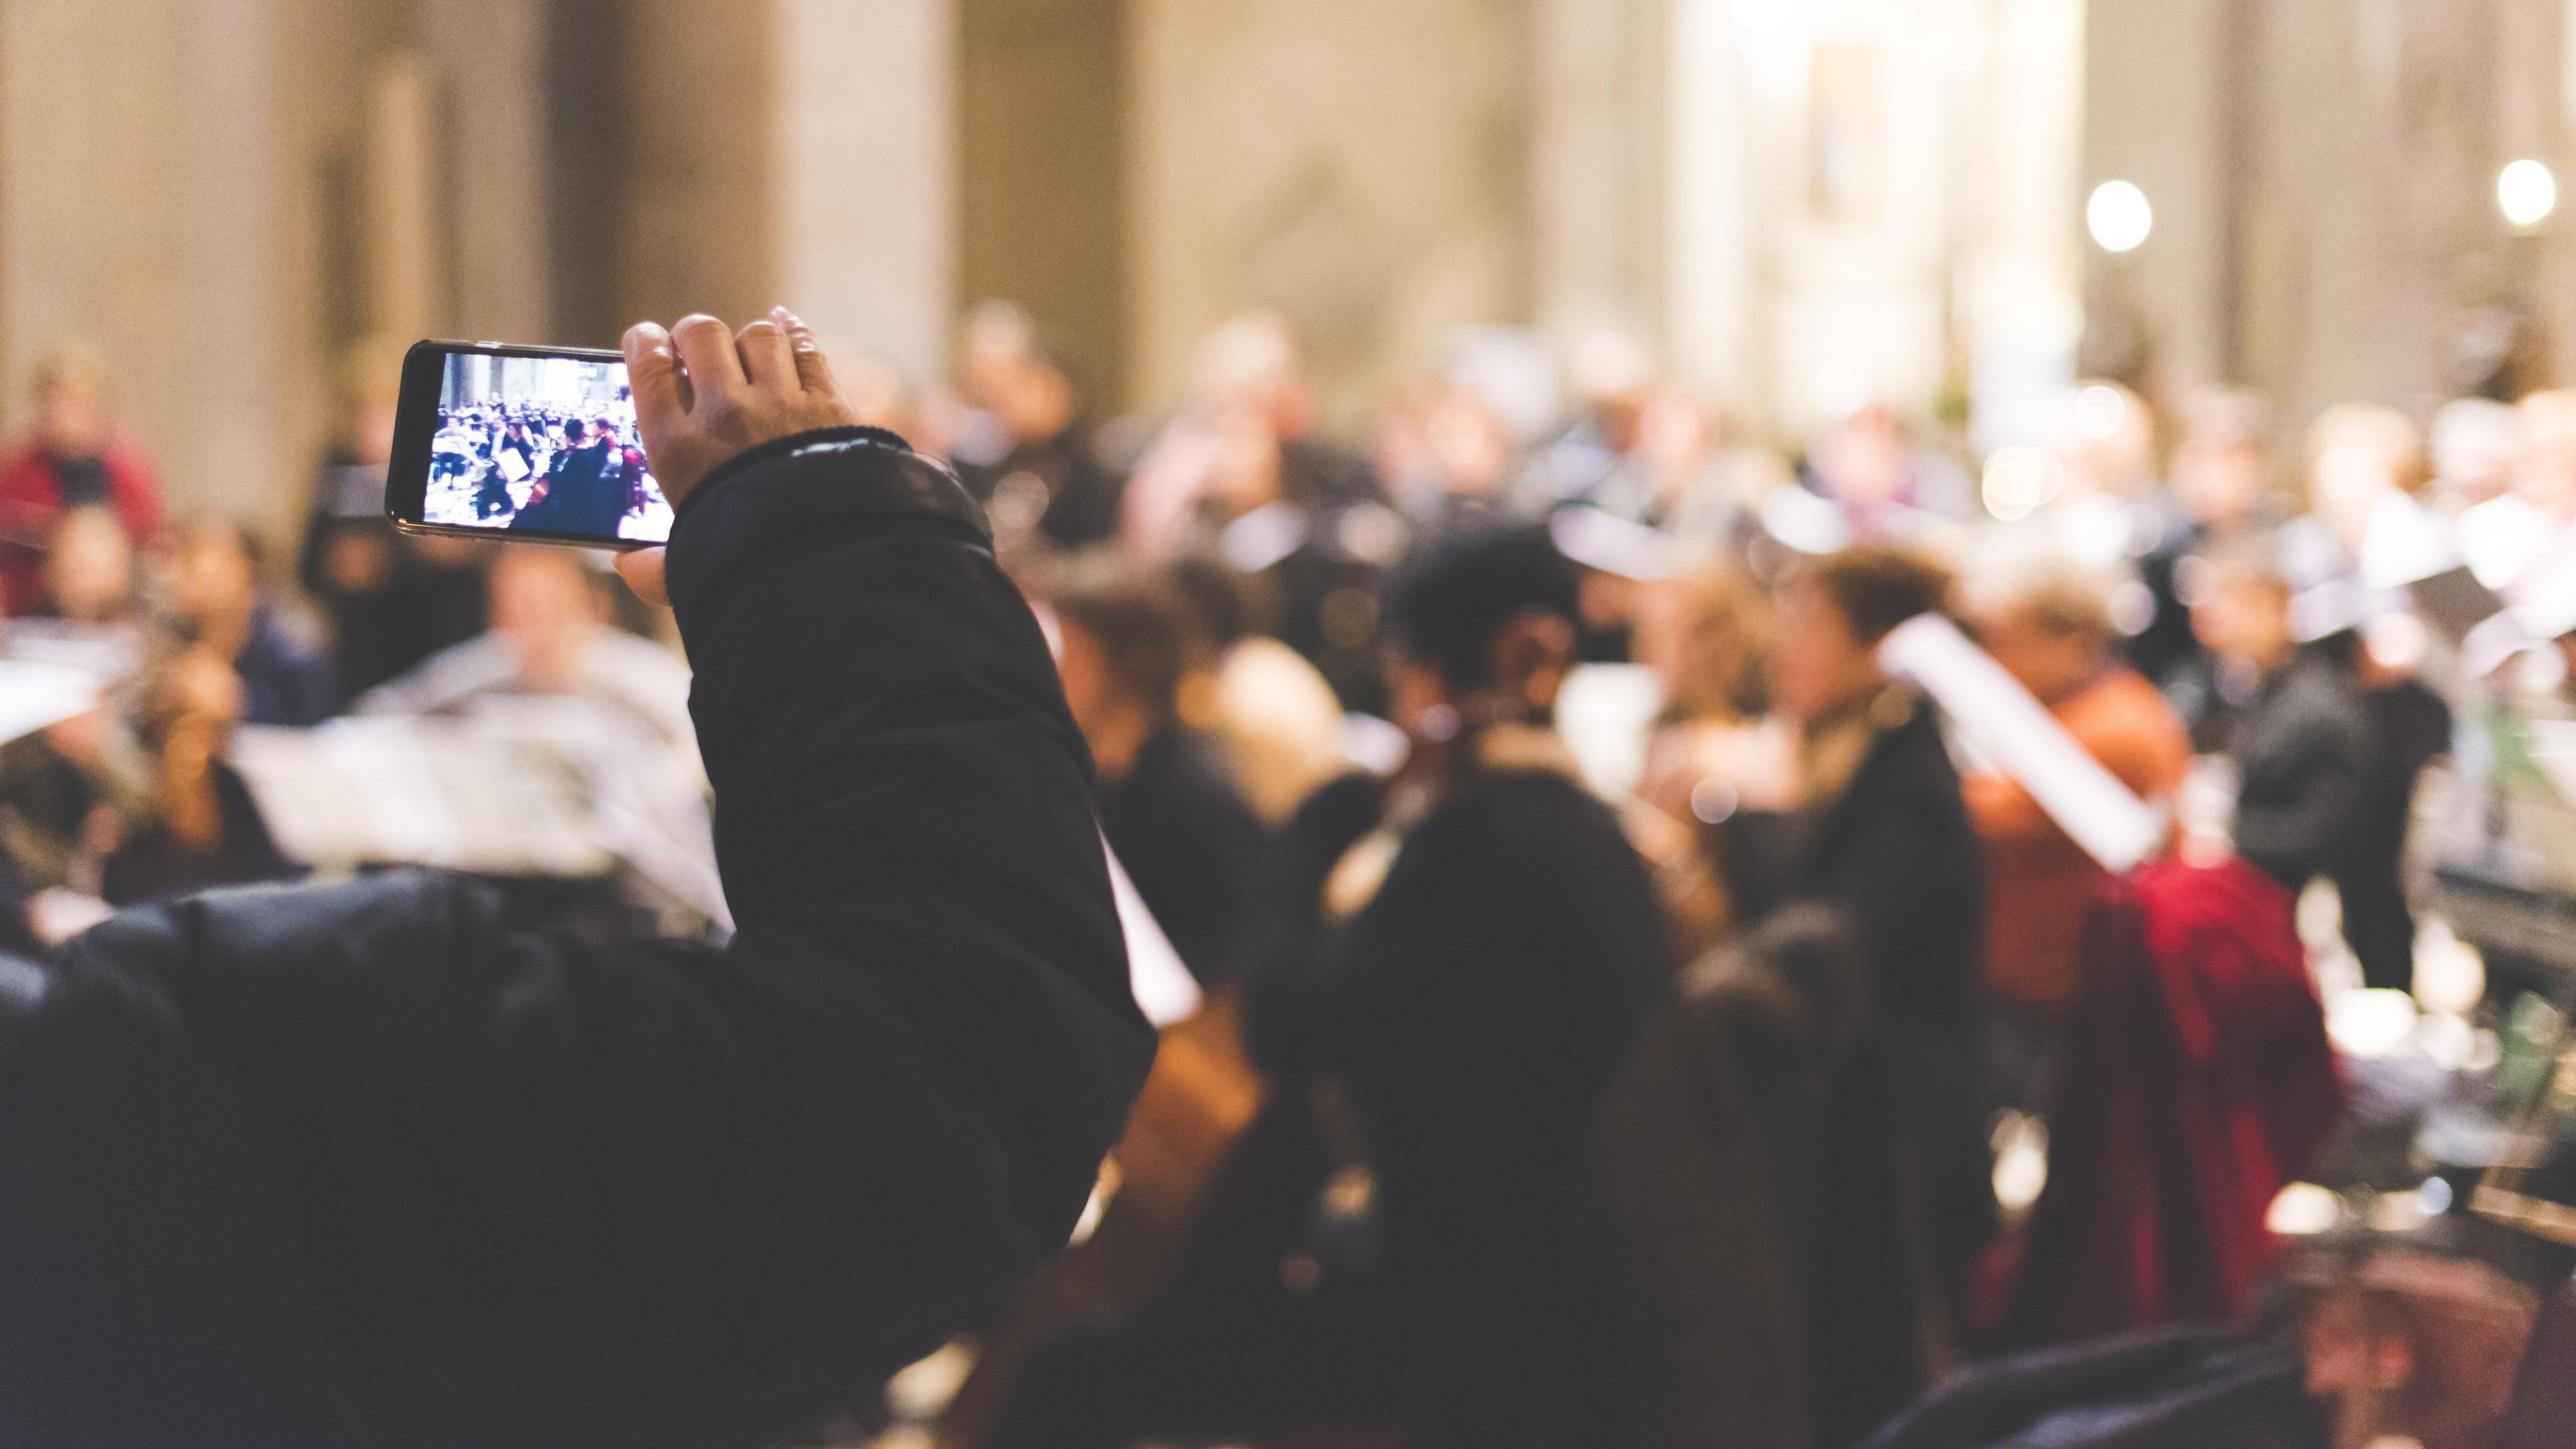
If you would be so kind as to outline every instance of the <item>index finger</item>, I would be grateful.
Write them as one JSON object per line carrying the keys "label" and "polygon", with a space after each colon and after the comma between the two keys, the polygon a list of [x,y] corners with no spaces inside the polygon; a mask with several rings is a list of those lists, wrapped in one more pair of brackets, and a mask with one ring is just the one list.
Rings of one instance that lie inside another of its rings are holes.
{"label": "index finger", "polygon": [[679,320],[670,334],[681,363],[687,368],[696,396],[712,391],[738,393],[747,387],[747,379],[732,329],[719,319],[705,313],[694,313]]}
{"label": "index finger", "polygon": [[688,412],[692,394],[687,378],[682,374],[670,335],[659,324],[641,321],[629,329],[623,340],[630,392],[637,409],[639,430],[657,436],[660,429]]}

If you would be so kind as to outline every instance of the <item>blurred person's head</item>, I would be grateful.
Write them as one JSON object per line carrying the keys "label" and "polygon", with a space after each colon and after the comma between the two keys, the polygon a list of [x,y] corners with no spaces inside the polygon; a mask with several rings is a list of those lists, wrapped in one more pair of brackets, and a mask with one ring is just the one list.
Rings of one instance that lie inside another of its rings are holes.
{"label": "blurred person's head", "polygon": [[2071,399],[2071,440],[2065,451],[2068,491],[2073,494],[2135,495],[2152,489],[2155,477],[2157,445],[2154,414],[2142,397],[2123,384],[2105,379],[2080,382]]}
{"label": "blurred person's head", "polygon": [[1579,609],[1577,571],[1558,551],[1544,526],[1466,531],[1439,540],[1401,571],[1389,591],[1388,676],[1396,723],[1418,739],[1442,740],[1464,727],[1548,720],[1574,656]]}
{"label": "blurred person's head", "polygon": [[1902,500],[1909,480],[1908,442],[1902,425],[1889,408],[1875,403],[1857,409],[1825,433],[1815,446],[1813,462],[1829,496],[1851,508],[1866,511]]}
{"label": "blurred person's head", "polygon": [[1661,494],[1669,498],[1698,482],[1718,445],[1716,422],[1708,408],[1687,390],[1677,387],[1656,388],[1637,419],[1635,451]]}
{"label": "blurred person's head", "polygon": [[1887,679],[1875,655],[1878,646],[1897,626],[1919,615],[1946,611],[1953,581],[1946,567],[1918,553],[1890,546],[1856,546],[1811,562],[1792,575],[1784,592],[1771,655],[1771,677],[1775,703],[1792,719],[1810,725],[1867,695]]}
{"label": "blurred person's head", "polygon": [[259,552],[256,540],[242,524],[226,519],[198,518],[183,520],[171,530],[166,551],[167,580],[171,607],[179,619],[201,637],[236,631],[247,622],[260,600]]}
{"label": "blurred person's head", "polygon": [[1568,360],[1569,388],[1580,410],[1593,421],[1611,447],[1623,452],[1636,443],[1638,426],[1654,392],[1657,372],[1654,356],[1631,334],[1613,329],[1597,329],[1577,339]]}
{"label": "blurred person's head", "polygon": [[2097,576],[2070,562],[2054,562],[2022,570],[1985,590],[1969,608],[1981,645],[2005,670],[2045,704],[2053,706],[2087,688],[2112,661],[2116,635],[2106,590]]}
{"label": "blurred person's head", "polygon": [[1445,492],[1452,495],[1488,495],[1500,490],[1513,462],[1513,448],[1508,431],[1481,394],[1468,387],[1449,387],[1432,397],[1424,418],[1425,447]]}
{"label": "blurred person's head", "polygon": [[1011,302],[987,301],[970,312],[962,340],[959,370],[960,383],[968,402],[990,414],[1016,443],[1054,438],[1075,422],[1081,410],[1081,396],[1063,359],[1047,344],[1027,312]]}
{"label": "blurred person's head", "polygon": [[70,509],[57,521],[46,553],[44,569],[48,601],[55,614],[66,620],[85,624],[120,621],[131,613],[136,595],[135,551],[122,523],[112,510],[99,505]]}
{"label": "blurred person's head", "polygon": [[2319,517],[2351,547],[2358,547],[2373,507],[2390,495],[2415,493],[2427,477],[2420,433],[2411,421],[2392,408],[2357,403],[2334,406],[2318,418],[2310,433],[2311,501]]}
{"label": "blurred person's head", "polygon": [[1192,392],[1201,406],[1221,411],[1240,407],[1259,417],[1278,439],[1301,438],[1314,424],[1314,405],[1295,340],[1286,320],[1274,312],[1256,309],[1236,315],[1200,341],[1191,358]]}
{"label": "blurred person's head", "polygon": [[959,387],[971,404],[989,408],[990,398],[999,392],[1036,342],[1036,325],[1030,314],[1016,303],[990,298],[969,309],[961,327],[957,362]]}
{"label": "blurred person's head", "polygon": [[1637,661],[1653,668],[1662,684],[1668,716],[1683,721],[1732,721],[1749,713],[1757,676],[1763,665],[1768,621],[1761,596],[1743,573],[1728,565],[1710,565],[1647,586],[1633,637]]}
{"label": "blurred person's head", "polygon": [[2523,430],[2523,449],[2514,474],[2514,489],[2525,501],[2556,519],[2576,518],[2576,389],[2536,393],[2524,399],[2519,409]]}
{"label": "blurred person's head", "polygon": [[2241,524],[2252,515],[2272,484],[2266,442],[2269,409],[2258,395],[2237,389],[2207,389],[2193,395],[2184,407],[2184,438],[2173,459],[2174,490],[2187,515],[2196,523],[2223,528]]}
{"label": "blurred person's head", "polygon": [[33,381],[36,438],[40,447],[58,457],[91,457],[105,449],[114,430],[109,405],[110,373],[104,358],[93,349],[75,346],[47,356],[36,365]]}
{"label": "blurred person's head", "polygon": [[2510,490],[2514,465],[2523,448],[2523,424],[2520,412],[2511,406],[2485,398],[2461,398],[2445,405],[2435,416],[2428,442],[2435,485],[2445,500],[2463,505],[2486,501]]}
{"label": "blurred person's head", "polygon": [[1143,738],[1176,717],[1180,689],[1199,649],[1183,597],[1163,578],[1122,566],[1112,557],[1088,559],[1058,579],[1048,596],[1060,638],[1059,669],[1067,700],[1076,722],[1109,769],[1119,768]]}
{"label": "blurred person's head", "polygon": [[536,546],[503,548],[494,559],[489,581],[491,626],[511,643],[517,665],[519,687],[529,693],[573,693],[584,681],[591,643],[607,618],[607,599],[593,569],[573,550]]}
{"label": "blurred person's head", "polygon": [[2250,540],[2207,556],[2206,581],[2191,607],[2193,632],[2200,642],[2227,663],[2267,674],[2287,663],[2296,645],[2291,623],[2292,584],[2275,551],[2261,540]]}

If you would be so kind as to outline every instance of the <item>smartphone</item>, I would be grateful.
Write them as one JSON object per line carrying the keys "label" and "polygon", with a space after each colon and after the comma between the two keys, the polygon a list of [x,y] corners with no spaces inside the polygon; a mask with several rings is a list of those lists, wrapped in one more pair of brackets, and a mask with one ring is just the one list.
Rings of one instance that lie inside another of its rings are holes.
{"label": "smartphone", "polygon": [[384,507],[401,532],[622,549],[659,545],[668,539],[673,513],[644,459],[624,360],[617,352],[431,340],[417,343],[405,357]]}

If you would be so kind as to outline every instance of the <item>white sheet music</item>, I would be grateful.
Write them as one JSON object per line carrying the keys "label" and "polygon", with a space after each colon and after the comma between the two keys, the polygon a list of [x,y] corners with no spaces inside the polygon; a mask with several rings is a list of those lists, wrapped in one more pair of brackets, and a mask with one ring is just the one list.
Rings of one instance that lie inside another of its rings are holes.
{"label": "white sheet music", "polygon": [[1159,1029],[1194,1015],[1203,1003],[1203,993],[1144,902],[1104,837],[1102,841],[1126,944],[1133,993],[1146,1018]]}
{"label": "white sheet music", "polygon": [[0,744],[97,708],[100,695],[97,681],[85,671],[50,663],[0,659]]}
{"label": "white sheet music", "polygon": [[2079,846],[2114,874],[2131,870],[2154,851],[2164,835],[2164,818],[2089,755],[2033,695],[1946,619],[1926,614],[1897,627],[1879,647],[1879,660],[1890,673],[1911,681],[1930,695],[1971,746],[2027,790],[2042,809]]}

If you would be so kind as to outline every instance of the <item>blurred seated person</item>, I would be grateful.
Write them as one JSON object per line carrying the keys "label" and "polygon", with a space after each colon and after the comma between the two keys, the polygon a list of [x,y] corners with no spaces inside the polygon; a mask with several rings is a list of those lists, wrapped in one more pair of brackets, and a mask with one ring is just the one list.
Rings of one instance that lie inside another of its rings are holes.
{"label": "blurred seated person", "polygon": [[[2106,591],[2095,576],[2070,562],[2022,571],[1976,599],[1972,620],[1981,646],[2066,728],[2080,746],[2131,791],[2153,804],[2167,800],[2180,788],[2193,760],[2188,734],[2155,687],[2118,659]],[[2076,947],[2086,912],[2111,876],[2073,841],[2014,777],[1997,768],[1964,780],[1964,799],[1987,852],[1990,880],[1982,980],[2008,1040],[1995,1044],[2008,1058],[1995,1063],[2006,1103],[2029,1108],[2039,1100],[2039,1076],[2056,1023],[2073,999],[2081,966]]]}
{"label": "blurred seated person", "polygon": [[2292,587],[2270,547],[2248,539],[2208,558],[2209,582],[2192,612],[2196,631],[2213,656],[2221,689],[2235,702],[2225,743],[2239,780],[2232,832],[2236,852],[2297,893],[2337,858],[2361,822],[2374,759],[2368,714],[2351,678],[2332,661],[2297,647],[2290,622]]}
{"label": "blurred seated person", "polygon": [[1731,934],[1733,907],[1726,897],[1728,823],[1741,810],[1783,812],[1794,806],[1797,774],[1790,736],[1766,716],[1762,672],[1770,626],[1764,601],[1748,578],[1731,566],[1718,564],[1652,584],[1645,590],[1635,635],[1637,660],[1655,670],[1665,700],[1648,741],[1640,798],[1686,831],[1701,869],[1680,874],[1659,858],[1657,873],[1683,939],[1680,957],[1693,961]]}
{"label": "blurred seated person", "polygon": [[1237,784],[1264,827],[1281,827],[1317,788],[1346,772],[1343,710],[1330,685],[1308,660],[1260,628],[1268,611],[1261,580],[1242,576],[1212,557],[1185,556],[1170,563],[1167,575],[1192,608],[1196,630],[1216,653],[1214,659],[1184,686],[1205,698],[1185,705],[1184,714],[1223,745]]}
{"label": "blurred seated person", "polygon": [[89,506],[105,507],[122,522],[129,542],[138,547],[152,540],[160,525],[161,493],[152,462],[137,444],[119,435],[109,408],[109,378],[105,363],[95,353],[75,348],[40,361],[34,375],[34,424],[29,436],[0,459],[0,611],[13,616],[34,611],[41,602],[41,553],[63,511]]}
{"label": "blurred seated person", "polygon": [[1935,523],[1968,523],[1981,515],[1972,483],[1957,465],[1934,450],[1918,445],[1903,422],[1883,403],[1871,403],[1856,409],[1826,430],[1809,452],[1809,482],[1816,493],[1840,506],[1855,539],[1899,540],[1917,537]]}
{"label": "blurred seated person", "polygon": [[2240,390],[2204,389],[2188,398],[2182,412],[2183,436],[2172,462],[2171,514],[2138,569],[2153,604],[2144,628],[2130,639],[2126,652],[2132,664],[2165,692],[2204,752],[2214,749],[2225,724],[2208,655],[2198,639],[2191,611],[2204,581],[2194,558],[2277,523],[2278,506],[2268,449],[2270,410],[2260,395]]}
{"label": "blurred seated person", "polygon": [[[466,540],[398,534],[384,515],[383,495],[392,446],[400,354],[383,348],[361,348],[347,366],[343,426],[316,471],[312,504],[299,563],[299,584],[331,621],[335,672],[341,687],[352,697],[396,677],[439,650],[473,637],[484,628],[487,548]],[[518,441],[523,465],[528,444]]]}
{"label": "blurred seated person", "polygon": [[1121,483],[1100,461],[1093,447],[1082,395],[1063,360],[1044,342],[1027,313],[1011,303],[984,302],[970,314],[964,333],[959,376],[966,401],[981,413],[980,422],[951,444],[960,479],[987,509],[1003,547],[1033,539],[1054,550],[1077,549],[1112,539],[1118,529]]}
{"label": "blurred seated person", "polygon": [[326,658],[317,647],[301,639],[259,583],[259,551],[248,531],[236,523],[201,519],[185,521],[173,531],[166,552],[171,619],[187,643],[225,661],[239,680],[243,704],[235,717],[248,725],[310,726],[331,716],[340,698]]}
{"label": "blurred seated person", "polygon": [[133,626],[140,610],[135,550],[121,522],[110,509],[93,505],[67,510],[60,516],[49,545],[42,575],[43,593],[34,614],[70,625],[114,628]]}
{"label": "blurred seated person", "polygon": [[1749,920],[1781,900],[1811,901],[1837,912],[1856,938],[1870,993],[1868,1012],[1900,1111],[1897,1148],[1919,1177],[1925,1231],[1943,1294],[1955,1308],[1971,1261],[1995,1228],[1977,1044],[1986,884],[1983,856],[1938,719],[1929,703],[1880,667],[1876,648],[1900,623],[1948,608],[1952,583],[1946,568],[1908,550],[1859,546],[1806,564],[1785,586],[1770,655],[1774,703],[1800,733],[1800,804],[1790,817],[1738,821],[1747,848],[1730,852],[1731,880]]}
{"label": "blurred seated person", "polygon": [[1093,556],[1050,591],[1048,600],[1061,634],[1059,665],[1067,700],[1096,761],[1102,829],[1144,902],[1192,974],[1211,992],[1232,980],[1241,948],[1253,868],[1265,842],[1265,831],[1233,780],[1220,746],[1180,720],[1180,688],[1199,648],[1178,593],[1161,579],[1122,572],[1115,557]]}
{"label": "blurred seated person", "polygon": [[219,886],[286,880],[302,873],[278,851],[245,783],[223,758],[233,732],[251,708],[252,690],[218,645],[201,640],[166,660],[146,683],[142,736],[152,772],[152,811],[147,818],[118,822],[120,841],[104,863],[101,894],[108,903],[120,907],[168,899]]}
{"label": "blurred seated person", "polygon": [[687,711],[690,671],[669,649],[610,626],[605,586],[578,549],[523,545],[499,550],[490,570],[490,631],[438,653],[403,677],[369,692],[357,701],[357,712],[371,714],[446,715],[468,713],[485,700],[515,696],[578,697],[603,705],[670,748],[694,752],[694,734]]}
{"label": "blurred seated person", "polygon": [[[540,545],[501,548],[491,568],[491,631],[434,656],[407,675],[371,691],[356,703],[359,714],[430,716],[458,720],[504,738],[531,736],[559,749],[581,777],[591,833],[622,866],[607,882],[570,883],[545,900],[567,920],[611,933],[633,919],[650,915],[666,932],[729,931],[732,918],[717,876],[707,778],[689,711],[691,671],[674,651],[612,625],[606,584],[582,550]],[[540,886],[521,881],[519,895],[537,899]]]}
{"label": "blurred seated person", "polygon": [[1658,382],[1655,358],[1634,336],[1613,329],[1596,329],[1576,339],[1567,359],[1568,388],[1574,402],[1573,411],[1556,433],[1535,443],[1521,480],[1521,490],[1534,508],[1542,510],[1564,503],[1603,504],[1604,498],[1639,492],[1634,455],[1638,447],[1641,421]]}
{"label": "blurred seated person", "polygon": [[1260,578],[1279,600],[1278,637],[1318,667],[1347,709],[1382,713],[1386,701],[1377,655],[1378,584],[1404,552],[1410,531],[1402,515],[1390,506],[1367,459],[1322,438],[1316,429],[1314,401],[1285,322],[1269,313],[1249,313],[1231,320],[1202,342],[1194,358],[1193,398],[1141,456],[1124,499],[1121,541],[1132,556],[1159,561],[1195,552],[1219,555],[1240,573]]}
{"label": "blurred seated person", "polygon": [[1253,1059],[1284,1086],[1329,1078],[1348,1102],[1372,1179],[1396,1327],[1428,1410],[1417,1444],[1504,1444],[1524,1422],[1548,1334],[1568,1182],[1595,1103],[1669,985],[1667,946],[1653,886],[1612,811],[1585,788],[1550,720],[1575,642],[1575,577],[1541,527],[1444,539],[1402,575],[1389,596],[1391,697],[1413,753],[1392,780],[1354,775],[1319,792],[1292,822],[1256,937],[1243,1024]]}
{"label": "blurred seated person", "polygon": [[1515,450],[1508,430],[1482,395],[1466,385],[1445,385],[1382,420],[1378,466],[1396,502],[1424,535],[1499,526],[1512,520],[1517,505],[1509,490]]}

